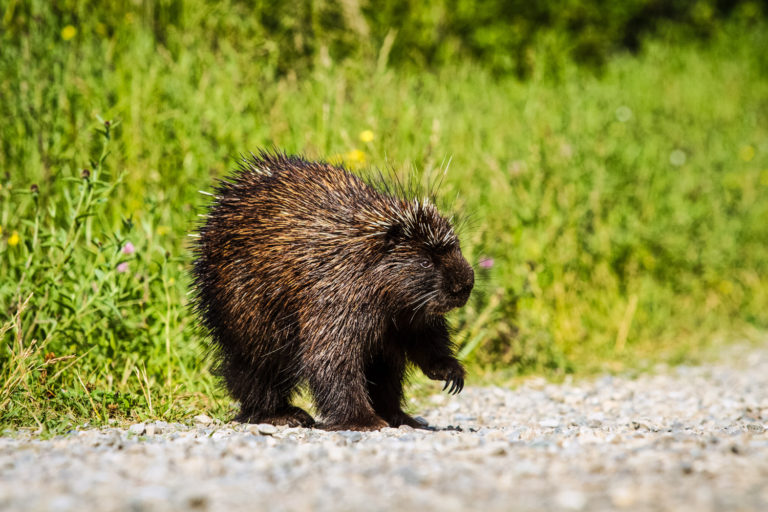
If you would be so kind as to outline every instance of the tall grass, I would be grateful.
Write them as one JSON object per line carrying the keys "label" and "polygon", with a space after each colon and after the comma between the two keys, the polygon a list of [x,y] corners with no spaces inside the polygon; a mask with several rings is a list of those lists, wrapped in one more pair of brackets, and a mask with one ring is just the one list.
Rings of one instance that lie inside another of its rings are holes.
{"label": "tall grass", "polygon": [[39,29],[5,41],[0,55],[0,260],[0,398],[2,423],[58,430],[82,421],[101,422],[120,417],[179,419],[200,410],[223,415],[232,407],[207,371],[194,321],[186,308],[188,252],[184,241],[213,178],[226,174],[238,153],[272,144],[313,157],[343,158],[351,168],[387,167],[428,180],[449,168],[440,195],[473,220],[461,236],[465,254],[478,265],[479,283],[468,306],[452,316],[463,356],[475,369],[490,368],[508,375],[584,373],[690,360],[716,338],[743,336],[768,325],[768,91],[765,29],[728,26],[707,45],[650,42],[639,57],[615,56],[597,77],[555,54],[525,82],[493,75],[467,62],[423,73],[390,69],[381,61],[336,63],[320,60],[314,70],[278,76],[268,58],[222,28],[238,19],[220,12],[221,27],[201,26],[198,32],[166,30],[161,41],[151,27],[128,18],[107,32],[82,12],[70,31],[43,9]]}

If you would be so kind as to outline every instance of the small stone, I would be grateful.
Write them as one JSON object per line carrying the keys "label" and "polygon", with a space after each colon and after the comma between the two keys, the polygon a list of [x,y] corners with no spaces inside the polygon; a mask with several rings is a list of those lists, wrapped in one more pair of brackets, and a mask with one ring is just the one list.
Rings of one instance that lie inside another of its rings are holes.
{"label": "small stone", "polygon": [[580,510],[585,507],[587,500],[585,495],[581,491],[575,490],[564,490],[557,494],[556,499],[557,504],[562,507],[571,510]]}
{"label": "small stone", "polygon": [[540,420],[539,425],[542,427],[550,428],[554,428],[559,427],[560,424],[558,420],[553,418],[549,418],[549,419]]}
{"label": "small stone", "polygon": [[765,431],[765,427],[761,424],[755,423],[751,423],[746,426],[746,429],[750,432],[757,433],[761,433]]}
{"label": "small stone", "polygon": [[338,433],[345,438],[348,441],[353,443],[361,440],[363,436],[361,432],[357,431],[343,431]]}
{"label": "small stone", "polygon": [[137,435],[141,435],[144,434],[145,430],[145,426],[142,422],[137,424],[131,425],[128,430],[131,434]]}
{"label": "small stone", "polygon": [[610,491],[610,496],[612,504],[617,507],[622,508],[629,507],[635,504],[636,500],[636,494],[631,488],[627,487],[619,487]]}
{"label": "small stone", "polygon": [[196,495],[190,496],[187,500],[187,505],[189,509],[198,510],[203,510],[208,508],[208,500],[206,496],[202,495]]}
{"label": "small stone", "polygon": [[395,473],[399,475],[402,479],[404,483],[411,485],[421,485],[426,481],[425,477],[416,471],[412,467],[408,466],[403,466],[398,468]]}
{"label": "small stone", "polygon": [[501,430],[497,429],[483,429],[487,431],[484,436],[487,440],[492,441],[499,441],[507,439],[507,434]]}
{"label": "small stone", "polygon": [[492,457],[497,456],[503,456],[507,454],[508,444],[503,442],[493,442],[488,445],[485,449],[487,455]]}
{"label": "small stone", "polygon": [[271,435],[277,432],[277,430],[278,430],[276,426],[271,424],[258,424],[257,426],[258,432],[264,435]]}
{"label": "small stone", "polygon": [[212,418],[205,414],[196,415],[193,419],[196,424],[205,426],[209,425],[213,422]]}
{"label": "small stone", "polygon": [[150,436],[154,436],[156,433],[156,428],[155,424],[151,423],[145,426],[145,435]]}

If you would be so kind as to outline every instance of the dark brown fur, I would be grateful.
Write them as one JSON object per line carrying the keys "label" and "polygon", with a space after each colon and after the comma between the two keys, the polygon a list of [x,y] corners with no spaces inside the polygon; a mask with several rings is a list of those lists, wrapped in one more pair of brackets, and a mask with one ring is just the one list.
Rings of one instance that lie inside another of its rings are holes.
{"label": "dark brown fur", "polygon": [[239,170],[218,185],[204,225],[200,226],[194,266],[195,306],[217,349],[220,369],[230,393],[242,404],[238,421],[311,426],[315,422],[308,413],[290,404],[297,385],[307,382],[324,422],[322,428],[366,430],[403,425],[422,426],[402,410],[403,388],[407,361],[416,364],[430,379],[445,380],[454,393],[463,389],[465,371],[454,355],[443,313],[465,304],[474,283],[474,273],[462,255],[452,226],[428,200],[408,199],[388,188],[375,187],[340,167],[291,156],[264,152],[242,160]]}

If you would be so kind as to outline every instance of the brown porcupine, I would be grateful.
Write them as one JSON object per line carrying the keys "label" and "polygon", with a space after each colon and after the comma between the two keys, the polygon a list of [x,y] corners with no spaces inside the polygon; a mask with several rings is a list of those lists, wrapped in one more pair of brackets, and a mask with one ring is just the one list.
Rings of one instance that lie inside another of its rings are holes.
{"label": "brown porcupine", "polygon": [[195,307],[217,350],[219,369],[232,396],[240,401],[239,421],[309,426],[315,423],[310,415],[290,402],[297,385],[307,383],[327,429],[369,430],[389,426],[424,426],[402,410],[406,363],[411,361],[433,380],[445,380],[450,392],[461,392],[466,372],[455,356],[444,314],[466,303],[474,283],[474,272],[463,256],[452,226],[428,199],[408,199],[400,187],[380,186],[347,172],[343,167],[263,150],[259,155],[243,158],[238,169],[228,178],[219,182],[205,222],[199,229],[193,272]]}

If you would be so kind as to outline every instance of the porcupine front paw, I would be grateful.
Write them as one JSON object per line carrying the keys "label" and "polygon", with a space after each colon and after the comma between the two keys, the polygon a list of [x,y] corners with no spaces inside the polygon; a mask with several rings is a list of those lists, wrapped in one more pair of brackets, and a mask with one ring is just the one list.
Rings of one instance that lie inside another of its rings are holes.
{"label": "porcupine front paw", "polygon": [[429,424],[426,421],[417,419],[402,411],[386,418],[390,427],[397,428],[403,425],[409,426],[415,429],[421,429],[430,430]]}
{"label": "porcupine front paw", "polygon": [[463,367],[458,360],[452,358],[450,359],[445,359],[432,366],[424,371],[425,375],[432,380],[441,380],[446,381],[443,390],[448,389],[448,393],[457,394],[464,388],[464,380],[466,373]]}

